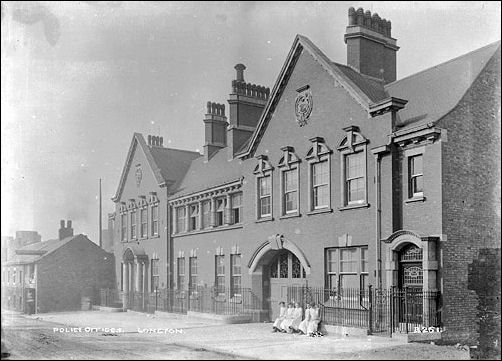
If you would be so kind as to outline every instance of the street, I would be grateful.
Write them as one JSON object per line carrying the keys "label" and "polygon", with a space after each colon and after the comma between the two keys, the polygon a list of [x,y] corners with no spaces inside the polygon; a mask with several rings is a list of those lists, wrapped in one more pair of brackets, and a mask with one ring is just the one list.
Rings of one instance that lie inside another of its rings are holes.
{"label": "street", "polygon": [[[343,336],[334,334],[316,338],[296,335],[271,333],[271,324],[265,323],[236,324],[228,325],[176,314],[154,315],[133,312],[121,313],[111,313],[96,311],[76,311],[30,315],[2,314],[2,353],[9,352],[11,360],[20,359],[304,359],[308,357],[316,359],[416,359],[419,354],[421,359],[469,359],[469,351],[459,350],[452,346],[440,346],[428,344],[409,343],[393,338],[373,336]],[[108,332],[113,328],[115,332]]]}
{"label": "street", "polygon": [[10,315],[6,317],[2,316],[2,359],[86,359],[90,360],[103,359],[195,359],[220,359],[225,360],[238,359],[234,356],[208,351],[202,348],[193,348],[172,343],[156,343],[153,338],[137,333],[125,333],[115,336],[104,336],[104,333],[93,332],[85,333],[55,333],[52,328],[62,325],[42,320],[26,318],[16,315]]}

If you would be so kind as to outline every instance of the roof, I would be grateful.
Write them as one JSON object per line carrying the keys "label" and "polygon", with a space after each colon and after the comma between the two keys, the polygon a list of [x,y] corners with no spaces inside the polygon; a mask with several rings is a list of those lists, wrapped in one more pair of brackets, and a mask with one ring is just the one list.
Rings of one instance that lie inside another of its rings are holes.
{"label": "roof", "polygon": [[155,178],[159,185],[174,185],[182,179],[192,160],[202,156],[200,153],[191,151],[171,148],[157,147],[152,147],[147,145],[141,133],[134,133],[128,152],[116,193],[112,200],[117,201],[120,197],[125,184],[127,175],[131,167],[132,160],[135,152],[138,148],[142,150],[153,173]]}
{"label": "roof", "polygon": [[408,100],[406,106],[398,112],[398,126],[402,129],[415,127],[423,124],[435,122],[451,111],[457,105],[490,60],[500,48],[500,40],[476,50],[433,67],[386,85],[385,88],[389,95]]}
{"label": "roof", "polygon": [[3,265],[27,264],[37,262],[43,258],[59,249],[66,244],[72,241],[77,239],[82,240],[86,240],[92,243],[86,236],[82,234],[78,234],[78,235],[67,237],[61,240],[57,239],[53,239],[32,244],[26,246],[16,250],[16,254]]}
{"label": "roof", "polygon": [[205,157],[200,157],[192,161],[190,166],[182,180],[173,191],[174,197],[178,197],[186,195],[205,189],[217,186],[238,179],[242,176],[242,160],[235,158],[231,160],[228,159],[228,149],[224,148],[219,150],[211,157],[209,161],[205,162]]}

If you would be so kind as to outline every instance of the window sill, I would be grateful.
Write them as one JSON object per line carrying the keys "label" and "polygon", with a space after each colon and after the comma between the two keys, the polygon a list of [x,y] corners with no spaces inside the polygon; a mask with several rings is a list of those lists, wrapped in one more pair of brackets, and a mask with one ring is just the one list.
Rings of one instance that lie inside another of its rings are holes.
{"label": "window sill", "polygon": [[356,204],[346,205],[346,206],[338,208],[339,211],[352,210],[352,209],[367,208],[371,205],[370,204],[365,202],[366,203]]}
{"label": "window sill", "polygon": [[243,227],[243,223],[238,223],[240,224],[227,225],[204,229],[199,230],[180,233],[176,233],[171,235],[173,238],[177,237],[181,237],[199,234],[202,234],[212,232],[222,231],[241,228]]}
{"label": "window sill", "polygon": [[333,209],[331,208],[319,208],[321,209],[317,209],[307,212],[308,217],[309,216],[318,214],[327,213],[332,213],[333,211]]}
{"label": "window sill", "polygon": [[423,202],[427,199],[423,196],[415,196],[413,197],[406,200],[405,199],[405,203]]}
{"label": "window sill", "polygon": [[295,212],[293,213],[285,214],[279,217],[279,219],[285,219],[292,218],[301,217],[301,214],[299,212]]}
{"label": "window sill", "polygon": [[268,217],[264,217],[256,220],[255,223],[260,223],[269,221],[273,221],[275,219],[271,216],[266,216]]}

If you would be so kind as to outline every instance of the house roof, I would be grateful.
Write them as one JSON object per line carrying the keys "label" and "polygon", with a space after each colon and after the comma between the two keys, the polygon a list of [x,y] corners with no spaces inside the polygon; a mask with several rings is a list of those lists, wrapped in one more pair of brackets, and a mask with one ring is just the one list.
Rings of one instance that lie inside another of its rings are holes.
{"label": "house roof", "polygon": [[159,186],[164,185],[175,185],[182,179],[192,160],[202,156],[200,153],[191,151],[171,148],[155,147],[151,147],[147,145],[141,133],[134,133],[128,152],[116,193],[112,200],[115,201],[119,200],[124,187],[127,175],[131,167],[132,160],[135,152],[138,148],[143,151],[149,165]]}
{"label": "house roof", "polygon": [[498,41],[433,67],[388,84],[384,87],[389,95],[408,100],[406,106],[398,112],[398,126],[402,129],[415,127],[423,124],[435,122],[451,111],[455,107],[465,94],[490,60],[500,48],[500,41]]}
{"label": "house roof", "polygon": [[35,243],[26,246],[16,250],[16,254],[3,265],[10,266],[8,265],[27,264],[37,262],[43,258],[59,249],[66,244],[74,240],[82,241],[85,240],[92,243],[86,236],[82,234],[78,234],[78,235],[67,237],[61,240],[57,239],[53,239]]}
{"label": "house roof", "polygon": [[242,161],[238,158],[228,160],[228,148],[219,149],[206,163],[205,157],[200,157],[192,161],[184,177],[173,190],[173,197],[175,198],[213,187],[238,179],[242,176]]}

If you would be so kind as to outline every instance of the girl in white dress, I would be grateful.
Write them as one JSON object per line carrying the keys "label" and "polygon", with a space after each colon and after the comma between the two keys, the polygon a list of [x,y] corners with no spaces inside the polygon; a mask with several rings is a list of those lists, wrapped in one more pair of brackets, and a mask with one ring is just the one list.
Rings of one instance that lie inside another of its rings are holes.
{"label": "girl in white dress", "polygon": [[310,320],[308,324],[307,331],[307,335],[311,335],[315,332],[317,332],[318,326],[320,322],[320,310],[316,304],[312,303],[310,310]]}
{"label": "girl in white dress", "polygon": [[282,322],[280,326],[280,330],[285,333],[288,332],[289,328],[289,327],[292,323],[293,319],[293,316],[294,308],[292,303],[288,303],[288,309],[287,309],[285,318]]}
{"label": "girl in white dress", "polygon": [[293,313],[293,319],[291,324],[288,328],[293,332],[297,332],[300,324],[302,322],[303,310],[299,303],[295,301],[295,307]]}
{"label": "girl in white dress", "polygon": [[283,320],[285,319],[286,315],[286,311],[287,309],[285,305],[285,302],[281,301],[282,302],[279,302],[280,311],[279,312],[279,317],[277,318],[276,319],[273,325],[273,332],[277,332],[280,331],[280,327]]}
{"label": "girl in white dress", "polygon": [[310,318],[310,305],[308,302],[306,305],[305,316],[305,318],[299,325],[298,329],[301,334],[307,334],[308,322],[309,324]]}

